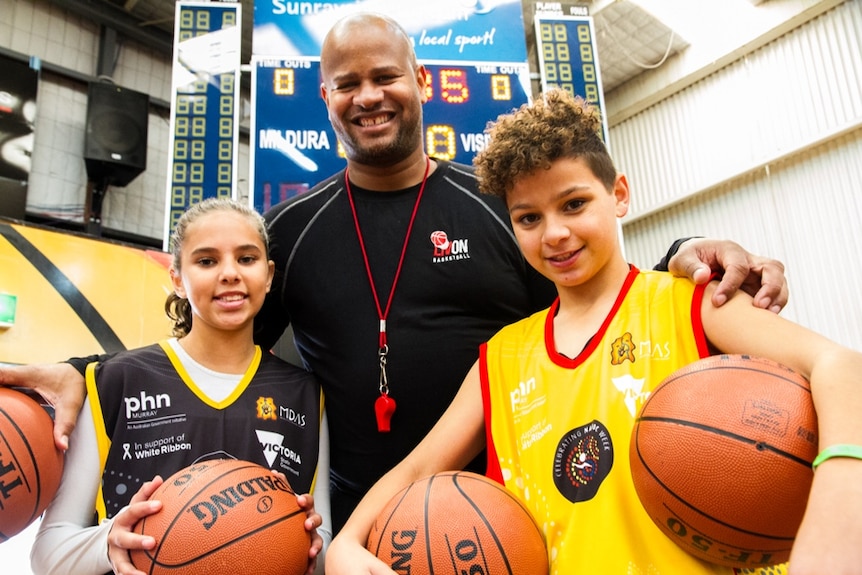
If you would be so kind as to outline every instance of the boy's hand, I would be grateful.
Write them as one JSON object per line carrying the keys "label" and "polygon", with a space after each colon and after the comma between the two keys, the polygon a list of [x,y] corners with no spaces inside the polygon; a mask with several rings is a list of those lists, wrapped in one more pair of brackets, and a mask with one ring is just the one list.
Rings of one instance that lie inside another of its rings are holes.
{"label": "boy's hand", "polygon": [[398,575],[391,569],[382,561],[375,556],[358,542],[350,538],[337,536],[333,540],[329,547],[326,560],[326,575]]}
{"label": "boy's hand", "polygon": [[720,307],[736,290],[741,289],[753,297],[753,305],[777,313],[787,304],[789,293],[783,265],[780,261],[752,254],[733,241],[702,238],[693,238],[684,242],[668,263],[668,270],[675,275],[688,277],[698,284],[707,282],[713,272],[724,273],[712,299],[713,306]]}

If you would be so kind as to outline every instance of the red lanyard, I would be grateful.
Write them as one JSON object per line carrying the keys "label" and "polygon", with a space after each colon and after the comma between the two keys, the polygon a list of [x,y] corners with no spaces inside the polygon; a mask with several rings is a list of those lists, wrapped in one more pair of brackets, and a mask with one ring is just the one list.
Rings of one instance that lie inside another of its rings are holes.
{"label": "red lanyard", "polygon": [[395,410],[396,405],[394,400],[389,395],[389,388],[386,365],[389,348],[387,341],[386,322],[403,265],[407,247],[417,212],[424,190],[430,168],[430,158],[426,157],[426,166],[422,181],[408,225],[399,260],[386,305],[385,310],[381,307],[370,265],[349,181],[349,167],[345,172],[345,181],[347,194],[370,286],[379,318],[379,342],[378,356],[380,369],[379,386],[380,395],[375,402],[375,413],[379,432],[389,432],[391,417]]}

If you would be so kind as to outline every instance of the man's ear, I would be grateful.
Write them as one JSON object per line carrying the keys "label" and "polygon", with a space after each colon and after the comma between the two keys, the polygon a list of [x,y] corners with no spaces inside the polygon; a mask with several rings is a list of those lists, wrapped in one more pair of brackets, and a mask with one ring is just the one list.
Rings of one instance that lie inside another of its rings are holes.
{"label": "man's ear", "polygon": [[427,82],[428,74],[427,70],[424,65],[418,65],[416,69],[416,75],[417,85],[420,92],[420,97],[423,104],[427,102],[427,93],[426,86]]}
{"label": "man's ear", "polygon": [[327,89],[325,83],[321,82],[320,87],[320,94],[326,105],[328,108],[328,94]]}

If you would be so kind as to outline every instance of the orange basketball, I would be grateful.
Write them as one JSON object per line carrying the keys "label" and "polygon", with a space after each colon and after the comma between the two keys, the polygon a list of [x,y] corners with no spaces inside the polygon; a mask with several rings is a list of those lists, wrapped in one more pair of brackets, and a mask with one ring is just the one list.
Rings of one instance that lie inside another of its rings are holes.
{"label": "orange basketball", "polygon": [[310,534],[303,528],[306,514],[298,505],[293,491],[288,483],[266,468],[250,462],[227,459],[200,462],[184,468],[167,479],[150,497],[163,503],[160,511],[139,521],[133,531],[155,537],[156,545],[152,550],[131,552],[131,558],[136,568],[150,575],[208,575],[212,573],[270,575],[300,575],[307,569]]}
{"label": "orange basketball", "polygon": [[630,451],[631,468],[634,485],[644,508],[661,530],[685,550],[709,562],[737,568],[755,568],[787,561],[804,513],[813,476],[812,464],[818,449],[818,426],[808,381],[789,369],[770,360],[738,355],[722,355],[702,359],[671,374],[648,397],[635,421]]}
{"label": "orange basketball", "polygon": [[394,496],[378,516],[369,535],[366,547],[398,573],[431,574],[435,575],[473,573],[524,575],[547,575],[549,567],[544,538],[531,514],[517,498],[503,486],[483,476],[468,472],[452,472],[439,473],[413,483]]}
{"label": "orange basketball", "polygon": [[63,453],[55,448],[53,437],[53,419],[42,405],[24,393],[0,386],[0,543],[19,533],[39,517],[54,497],[59,486],[63,468]]}

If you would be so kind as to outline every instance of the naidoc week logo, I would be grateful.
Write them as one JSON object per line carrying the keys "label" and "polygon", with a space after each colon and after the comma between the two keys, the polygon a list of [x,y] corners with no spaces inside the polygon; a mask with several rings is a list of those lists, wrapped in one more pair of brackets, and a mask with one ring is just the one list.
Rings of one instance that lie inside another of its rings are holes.
{"label": "naidoc week logo", "polygon": [[466,259],[470,259],[468,239],[450,239],[446,231],[438,230],[431,233],[430,240],[433,246],[433,250],[432,259],[433,263],[439,263]]}
{"label": "naidoc week logo", "polygon": [[566,432],[558,443],[553,462],[553,476],[555,485],[560,493],[569,501],[576,503],[589,500],[596,496],[600,486],[608,476],[613,465],[614,450],[609,431],[601,422],[594,420]]}

